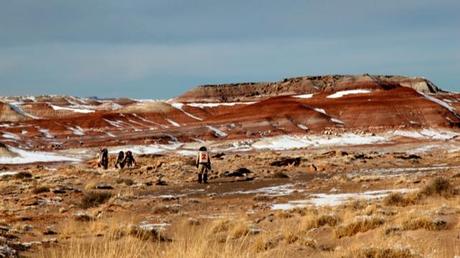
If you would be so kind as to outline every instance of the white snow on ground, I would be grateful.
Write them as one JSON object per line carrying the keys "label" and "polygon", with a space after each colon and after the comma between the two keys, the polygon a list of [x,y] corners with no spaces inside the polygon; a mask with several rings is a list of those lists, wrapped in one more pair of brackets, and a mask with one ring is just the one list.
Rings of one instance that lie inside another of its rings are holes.
{"label": "white snow on ground", "polygon": [[305,125],[301,124],[297,124],[298,127],[303,130],[309,130],[309,128]]}
{"label": "white snow on ground", "polygon": [[8,171],[10,172],[0,172],[0,178],[8,176],[13,176],[18,174],[18,172],[12,172]]}
{"label": "white snow on ground", "polygon": [[171,124],[176,127],[180,127],[182,126],[178,123],[172,120],[168,119],[165,120],[167,121]]}
{"label": "white snow on ground", "polygon": [[299,95],[293,96],[296,98],[307,99],[312,98],[314,94],[302,94],[304,95]]}
{"label": "white snow on ground", "polygon": [[364,135],[360,135],[349,133],[347,133],[340,136],[331,137],[317,136],[306,136],[286,135],[278,136],[267,138],[263,138],[259,140],[252,144],[253,149],[260,149],[283,150],[291,149],[311,147],[326,146],[362,145],[383,142],[387,141],[387,138],[382,136]]}
{"label": "white snow on ground", "polygon": [[342,97],[346,95],[355,94],[361,94],[370,93],[371,91],[372,90],[362,89],[357,89],[353,90],[349,90],[339,91],[335,93],[328,96],[326,97],[329,98],[338,98]]}
{"label": "white snow on ground", "polygon": [[3,133],[2,137],[7,139],[20,140],[20,137],[15,134],[6,132],[4,133]]}
{"label": "white snow on ground", "polygon": [[454,138],[459,135],[459,134],[452,131],[439,130],[431,129],[422,129],[424,130],[415,131],[397,130],[393,132],[393,135],[406,137],[410,138],[421,139],[427,138],[425,139],[444,140],[448,140]]}
{"label": "white snow on ground", "polygon": [[59,155],[54,153],[44,152],[40,152],[28,151],[17,148],[9,147],[10,151],[19,155],[15,157],[0,157],[0,164],[25,164],[39,162],[55,162],[70,161],[75,162],[80,160],[75,158],[64,156]]}
{"label": "white snow on ground", "polygon": [[248,105],[256,103],[257,102],[227,102],[223,103],[186,103],[186,105],[194,107],[203,108],[209,108],[221,106],[227,106],[244,105]]}
{"label": "white snow on ground", "polygon": [[314,108],[315,111],[321,113],[325,114],[326,115],[327,115],[326,111],[324,109],[318,108]]}
{"label": "white snow on ground", "polygon": [[391,190],[368,191],[359,193],[350,193],[328,194],[322,193],[316,194],[312,194],[310,199],[305,200],[301,200],[289,201],[288,203],[278,204],[273,204],[271,208],[274,210],[287,210],[295,208],[301,208],[309,206],[335,206],[340,205],[350,200],[362,199],[366,200],[370,200],[383,198],[388,195],[396,192],[401,193],[405,193],[410,192],[415,190],[413,189],[395,189]]}
{"label": "white snow on ground", "polygon": [[85,135],[84,131],[81,127],[77,126],[75,127],[68,127],[69,131],[70,129],[74,135],[81,136]]}
{"label": "white snow on ground", "polygon": [[192,114],[188,112],[187,112],[184,110],[183,109],[184,104],[182,103],[171,103],[171,107],[172,106],[181,111],[186,115],[194,119],[201,121],[203,120],[202,118],[195,116]]}
{"label": "white snow on ground", "polygon": [[82,106],[76,105],[78,106],[64,107],[58,106],[50,104],[48,104],[50,107],[57,111],[62,110],[66,111],[70,111],[78,113],[90,113],[95,112],[95,110],[89,109]]}
{"label": "white snow on ground", "polygon": [[427,94],[420,92],[418,92],[419,94],[423,96],[427,99],[449,110],[450,112],[455,113],[456,113],[456,111],[452,106],[445,102],[441,100]]}
{"label": "white snow on ground", "polygon": [[50,133],[48,129],[39,129],[38,131],[42,133],[45,137],[51,139],[55,137]]}
{"label": "white snow on ground", "polygon": [[455,168],[455,169],[460,167],[457,166],[433,166],[429,167],[406,167],[386,168],[368,169],[364,169],[360,170],[360,172],[365,173],[377,174],[381,175],[386,174],[403,174],[420,172],[425,171],[435,171],[451,169]]}
{"label": "white snow on ground", "polygon": [[9,103],[9,105],[12,109],[18,113],[27,117],[29,117],[33,119],[39,119],[39,117],[37,117],[25,112],[20,106],[23,103],[19,102],[12,102],[14,103]]}
{"label": "white snow on ground", "polygon": [[[289,195],[295,191],[296,191],[293,184],[284,184],[286,185],[273,186],[260,188],[258,189],[242,191],[239,191],[224,193],[224,195],[246,194],[262,194],[270,196],[284,196]],[[302,190],[297,190],[298,192],[302,192]]]}
{"label": "white snow on ground", "polygon": [[212,131],[213,131],[214,134],[219,137],[226,137],[227,135],[228,134],[212,126],[207,125],[206,127]]}

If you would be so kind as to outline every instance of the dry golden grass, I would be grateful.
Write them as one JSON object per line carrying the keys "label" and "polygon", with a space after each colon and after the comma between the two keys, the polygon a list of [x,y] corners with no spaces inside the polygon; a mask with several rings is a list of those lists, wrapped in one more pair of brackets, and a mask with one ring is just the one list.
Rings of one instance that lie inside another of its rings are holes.
{"label": "dry golden grass", "polygon": [[[265,257],[265,251],[277,245],[278,241],[270,236],[262,236],[257,239],[249,237],[248,231],[241,225],[248,225],[240,221],[221,221],[208,223],[202,226],[194,226],[184,221],[180,223],[173,229],[174,237],[171,242],[167,241],[161,241],[157,238],[147,237],[123,223],[112,220],[102,222],[98,221],[87,223],[84,231],[81,223],[74,222],[67,225],[68,228],[62,231],[64,235],[72,236],[70,240],[55,248],[43,249],[40,253],[31,255],[32,257],[45,258],[45,257],[56,258],[61,257],[78,258],[82,257],[93,258],[132,257],[155,257],[180,258],[184,257],[197,258],[213,258],[222,257],[227,258],[234,257],[238,258]],[[223,242],[216,237],[217,233],[222,233],[226,236]],[[275,257],[285,257],[282,251],[278,251]],[[88,231],[103,236],[88,235]],[[259,248],[259,243],[264,244]]]}
{"label": "dry golden grass", "polygon": [[423,189],[421,189],[420,193],[426,196],[435,196],[435,195],[447,197],[451,196],[455,193],[454,188],[451,184],[447,179],[441,177],[437,177],[429,182]]}
{"label": "dry golden grass", "polygon": [[382,217],[378,216],[361,216],[357,217],[351,222],[347,224],[343,225],[340,226],[336,229],[335,234],[337,238],[341,238],[347,236],[352,236],[360,232],[365,232],[376,228],[379,227],[385,223],[385,221]]}
{"label": "dry golden grass", "polygon": [[404,194],[396,192],[392,193],[385,197],[383,201],[384,205],[391,206],[396,206],[405,207],[411,205],[413,205],[417,202],[418,198],[418,194]]}
{"label": "dry golden grass", "polygon": [[360,249],[352,251],[347,255],[343,257],[346,258],[414,258],[419,256],[413,255],[409,249],[405,249],[375,248],[362,248],[364,249]]}
{"label": "dry golden grass", "polygon": [[307,230],[314,228],[318,228],[323,226],[328,225],[333,227],[337,225],[341,220],[337,215],[333,214],[320,214],[322,215],[314,214],[310,214],[303,217],[301,225],[301,228]]}
{"label": "dry golden grass", "polygon": [[38,194],[48,192],[50,192],[50,188],[48,186],[42,185],[44,186],[38,186],[33,188],[32,191],[33,194]]}
{"label": "dry golden grass", "polygon": [[86,193],[85,194],[82,199],[80,205],[81,208],[85,209],[98,206],[99,205],[106,202],[107,201],[112,197],[112,193],[105,191],[90,191]]}
{"label": "dry golden grass", "polygon": [[415,230],[420,229],[431,230],[431,231],[447,229],[447,224],[445,221],[438,219],[434,219],[430,217],[426,216],[418,217],[413,217],[409,216],[409,217],[405,219],[402,223],[402,229],[405,230]]}

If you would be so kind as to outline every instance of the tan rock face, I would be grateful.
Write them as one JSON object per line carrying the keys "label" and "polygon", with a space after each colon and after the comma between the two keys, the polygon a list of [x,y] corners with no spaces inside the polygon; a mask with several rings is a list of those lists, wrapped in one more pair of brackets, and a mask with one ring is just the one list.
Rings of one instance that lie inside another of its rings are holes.
{"label": "tan rock face", "polygon": [[191,102],[216,102],[227,101],[227,102],[260,100],[260,98],[265,98],[277,96],[298,94],[328,92],[352,89],[363,88],[389,89],[401,86],[412,88],[425,93],[436,93],[440,91],[434,84],[424,78],[414,77],[392,76],[368,75],[330,75],[326,76],[308,76],[304,77],[288,78],[281,81],[271,83],[265,82],[242,83],[215,85],[204,85],[193,89],[177,98],[178,101]]}
{"label": "tan rock face", "polygon": [[22,121],[26,119],[26,117],[15,110],[8,104],[6,103],[0,102],[0,122],[8,121],[11,122],[15,122]]}

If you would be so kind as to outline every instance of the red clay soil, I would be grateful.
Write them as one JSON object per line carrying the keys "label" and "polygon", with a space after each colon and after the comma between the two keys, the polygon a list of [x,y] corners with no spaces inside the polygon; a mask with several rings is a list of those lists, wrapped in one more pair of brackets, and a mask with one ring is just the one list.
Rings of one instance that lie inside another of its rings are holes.
{"label": "red clay soil", "polygon": [[[459,95],[442,91],[426,79],[418,78],[362,75],[364,76],[338,76],[304,77],[293,78],[274,83],[253,83],[198,87],[171,101],[165,102],[145,102],[128,99],[99,100],[68,97],[50,97],[44,96],[33,99],[15,98],[3,98],[3,102],[13,103],[31,115],[42,117],[42,119],[33,119],[17,112],[7,104],[0,102],[0,142],[27,149],[62,149],[80,147],[92,147],[137,144],[166,143],[177,140],[182,141],[238,139],[279,135],[308,133],[321,134],[332,131],[343,132],[358,132],[376,133],[398,129],[445,128],[456,131],[460,124],[459,116],[455,109],[460,106]],[[345,95],[338,98],[328,98],[335,92],[354,89],[368,89],[370,93]],[[71,108],[94,109],[92,113],[75,113]],[[221,101],[210,105],[200,105],[204,102],[211,102],[217,100],[226,100],[234,103],[223,105]],[[70,111],[56,111],[49,105],[54,105],[71,109]],[[5,133],[14,133],[20,140],[12,140],[10,136],[1,136]],[[294,95],[312,93],[312,98],[299,98]],[[430,99],[422,94],[430,94]],[[216,129],[226,134],[216,133]]]}

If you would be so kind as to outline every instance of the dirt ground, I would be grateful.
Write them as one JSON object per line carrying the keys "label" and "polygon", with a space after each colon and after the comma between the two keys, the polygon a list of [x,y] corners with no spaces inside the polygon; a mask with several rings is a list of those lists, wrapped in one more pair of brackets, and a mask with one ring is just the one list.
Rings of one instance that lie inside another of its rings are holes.
{"label": "dirt ground", "polygon": [[[276,152],[272,151],[232,153],[216,153],[212,155],[213,167],[208,184],[197,184],[193,158],[171,154],[137,156],[137,168],[119,170],[112,168],[105,171],[95,167],[95,160],[78,163],[39,164],[1,167],[0,172],[15,171],[24,173],[0,177],[1,206],[0,211],[0,244],[6,244],[25,257],[59,257],[54,252],[71,245],[75,241],[103,241],[108,234],[108,225],[130,226],[149,225],[172,241],[143,241],[166,252],[154,254],[167,257],[168,246],[180,242],[183,222],[203,228],[214,226],[210,233],[214,240],[224,238],[219,245],[241,244],[240,250],[247,249],[249,253],[235,254],[235,257],[269,256],[278,257],[460,257],[460,198],[458,186],[460,182],[460,150],[438,150],[411,154],[409,150],[423,147],[428,143],[397,145],[361,146]],[[325,195],[318,201],[330,201],[338,195],[348,193],[367,193],[371,195],[386,190],[399,190],[402,194],[393,201],[386,197],[364,200],[360,199],[344,200],[332,205],[313,205],[307,201],[316,199],[319,193]],[[420,194],[437,178],[444,178],[450,185],[433,194]],[[422,221],[413,227],[410,221]],[[149,257],[150,255],[134,255],[131,257]],[[386,250],[388,256],[377,256]],[[214,229],[222,223],[222,230]],[[209,257],[220,257],[211,253]]]}

